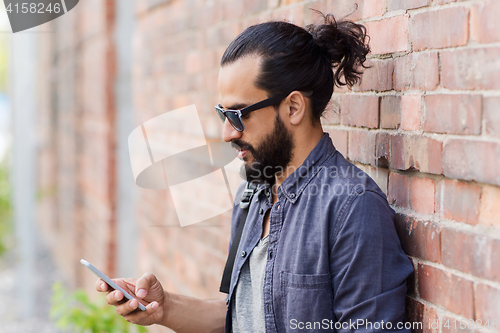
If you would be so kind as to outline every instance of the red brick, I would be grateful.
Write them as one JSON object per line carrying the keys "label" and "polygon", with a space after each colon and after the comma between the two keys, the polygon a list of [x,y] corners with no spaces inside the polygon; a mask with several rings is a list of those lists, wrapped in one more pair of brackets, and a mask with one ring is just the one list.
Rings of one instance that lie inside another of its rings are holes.
{"label": "red brick", "polygon": [[422,298],[434,304],[442,306],[448,310],[466,317],[467,318],[474,318],[473,303],[473,286],[472,282],[446,271],[420,263],[418,266],[419,290]]}
{"label": "red brick", "polygon": [[465,7],[455,7],[441,10],[420,13],[415,15],[410,22],[411,41],[414,51],[419,51],[427,49],[431,49],[462,46],[467,44],[468,38],[468,22],[469,10]]}
{"label": "red brick", "polygon": [[438,263],[442,262],[441,261],[440,228],[432,222],[423,221],[417,220],[411,217],[401,214],[396,214],[396,227],[401,243],[402,247],[406,254],[412,256]]}
{"label": "red brick", "polygon": [[480,209],[480,214],[479,221],[482,225],[489,226],[493,226],[500,229],[500,187],[488,185],[484,185],[482,189]]}
{"label": "red brick", "polygon": [[369,175],[377,184],[383,192],[387,195],[388,191],[388,180],[389,170],[387,169],[374,167],[369,165],[359,164],[355,164],[355,165]]}
{"label": "red brick", "polygon": [[359,130],[352,130],[349,134],[349,159],[352,161],[357,161],[366,164],[374,164],[375,160],[375,155],[376,133],[371,131]]}
{"label": "red brick", "polygon": [[[479,330],[474,330],[473,327],[472,322],[468,322],[468,321],[462,318],[456,318],[450,317],[445,315],[440,321],[441,327],[441,333],[479,333]],[[467,328],[468,324],[471,328]],[[474,325],[477,327],[479,325]]]}
{"label": "red brick", "polygon": [[443,167],[444,175],[450,178],[469,180],[473,180],[490,184],[500,185],[500,157],[500,143],[457,139],[450,139],[445,140],[443,148]]}
{"label": "red brick", "polygon": [[353,87],[353,90],[358,91],[385,91],[392,90],[393,86],[393,79],[392,79],[394,67],[394,63],[393,59],[371,59],[366,63],[372,67],[365,70],[362,76],[361,83]]}
{"label": "red brick", "polygon": [[391,168],[402,170],[412,169],[430,173],[438,174],[442,174],[442,142],[437,140],[426,137],[414,135],[394,135],[391,139]]}
{"label": "red brick", "polygon": [[395,59],[394,72],[394,90],[408,90],[412,89],[423,90],[433,90],[439,85],[438,54],[435,52],[429,53],[411,53],[405,56],[401,57]]}
{"label": "red brick", "polygon": [[384,54],[396,52],[405,51],[408,49],[408,26],[409,18],[408,13],[404,15],[398,16],[378,21],[374,21],[365,23],[366,28],[371,39],[370,44],[372,54]]}
{"label": "red brick", "polygon": [[421,101],[422,99],[420,95],[408,95],[406,94],[402,96],[401,119],[401,129],[409,131],[415,131],[420,130],[421,116]]}
{"label": "red brick", "polygon": [[465,231],[448,228],[444,228],[441,232],[442,260],[443,265],[459,270],[463,272],[494,281],[500,282],[500,257],[497,255],[500,250],[500,240],[483,235]]}
{"label": "red brick", "polygon": [[408,176],[396,173],[390,173],[389,176],[388,195],[388,199],[389,203],[400,207],[409,208],[410,204],[409,203],[409,184],[410,184]]}
{"label": "red brick", "polygon": [[[475,292],[475,300],[476,318],[481,319],[484,326],[488,320],[490,325],[489,327],[498,332],[500,327],[500,289],[495,288],[481,283],[477,285]],[[493,323],[496,323],[495,327]]]}
{"label": "red brick", "polygon": [[401,119],[401,104],[402,96],[382,96],[380,104],[380,128],[391,129],[398,129],[400,125]]}
{"label": "red brick", "polygon": [[375,165],[379,167],[385,168],[389,167],[390,161],[390,153],[391,143],[390,145],[391,135],[388,133],[377,133],[376,136],[375,161]]}
{"label": "red brick", "polygon": [[428,6],[430,4],[431,0],[387,0],[387,10],[389,11],[393,11],[403,9],[410,9]]}
{"label": "red brick", "polygon": [[424,97],[425,113],[425,119],[423,125],[423,131],[430,132],[456,134],[473,134],[477,135],[481,133],[481,95],[461,95],[428,95]]}
{"label": "red brick", "polygon": [[500,97],[483,97],[483,115],[485,122],[485,134],[499,138],[500,138]]}
{"label": "red brick", "polygon": [[348,131],[344,130],[334,129],[328,129],[326,130],[325,130],[330,136],[336,149],[340,152],[346,157],[347,157],[348,137]]}
{"label": "red brick", "polygon": [[434,208],[435,204],[434,200],[435,196],[435,182],[432,178],[427,178],[411,177],[410,193],[410,197],[411,205],[412,209],[419,213],[426,214],[430,214],[434,213]]}
{"label": "red brick", "polygon": [[483,89],[487,90],[500,89],[500,80],[497,79],[500,77],[500,47],[486,48],[463,49],[448,51],[443,51],[441,54],[442,87],[453,90],[470,90]]}
{"label": "red brick", "polygon": [[375,96],[349,95],[341,97],[341,124],[345,125],[363,127],[378,128],[379,124],[379,97]]}
{"label": "red brick", "polygon": [[367,18],[384,15],[385,11],[385,5],[384,1],[364,1],[361,6],[362,14],[362,18]]}
{"label": "red brick", "polygon": [[471,28],[471,39],[472,39],[480,43],[491,43],[500,41],[500,22],[498,19],[500,16],[500,3],[496,0],[489,0],[491,1],[476,4],[472,7],[470,24]]}
{"label": "red brick", "polygon": [[425,308],[424,304],[412,298],[407,296],[405,300],[405,306],[406,322],[414,323],[412,324],[416,326],[410,331],[413,333],[423,333],[424,321],[424,314]]}
{"label": "red brick", "polygon": [[423,328],[423,332],[426,333],[438,333],[440,332],[439,327],[440,325],[438,312],[437,312],[436,308],[426,305],[424,309],[424,316],[423,321],[425,324]]}
{"label": "red brick", "polygon": [[474,225],[478,223],[479,213],[480,187],[476,185],[473,185],[454,180],[445,179],[437,183],[436,192],[436,212],[442,217],[448,219],[452,219],[456,221],[463,222]]}

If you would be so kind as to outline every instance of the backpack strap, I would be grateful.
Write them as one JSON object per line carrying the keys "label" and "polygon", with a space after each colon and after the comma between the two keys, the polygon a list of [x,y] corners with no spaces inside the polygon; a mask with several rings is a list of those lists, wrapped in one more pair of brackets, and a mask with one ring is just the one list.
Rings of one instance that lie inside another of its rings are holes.
{"label": "backpack strap", "polygon": [[230,289],[230,285],[232,272],[234,264],[236,254],[241,238],[243,230],[248,214],[251,201],[257,189],[257,184],[251,182],[247,182],[246,187],[244,191],[241,196],[239,206],[242,211],[240,222],[236,231],[229,253],[224,270],[221,282],[220,288],[220,292],[228,294]]}

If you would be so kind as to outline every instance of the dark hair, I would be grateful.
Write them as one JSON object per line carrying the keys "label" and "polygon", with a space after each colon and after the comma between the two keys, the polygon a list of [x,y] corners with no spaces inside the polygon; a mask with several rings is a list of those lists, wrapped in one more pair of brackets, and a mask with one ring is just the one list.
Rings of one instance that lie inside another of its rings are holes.
{"label": "dark hair", "polygon": [[221,60],[221,66],[231,63],[246,55],[258,55],[262,57],[261,71],[256,80],[255,85],[259,88],[265,90],[269,96],[290,92],[296,90],[304,92],[312,92],[311,99],[313,119],[319,119],[323,113],[330,99],[333,92],[334,85],[341,86],[345,85],[352,86],[360,79],[362,72],[361,67],[368,68],[364,64],[366,57],[370,50],[368,44],[369,38],[366,34],[366,28],[362,25],[345,20],[337,22],[331,14],[326,15],[321,14],[324,20],[323,24],[312,24],[303,28],[287,22],[276,21],[254,25],[249,27],[233,40],[224,53]]}

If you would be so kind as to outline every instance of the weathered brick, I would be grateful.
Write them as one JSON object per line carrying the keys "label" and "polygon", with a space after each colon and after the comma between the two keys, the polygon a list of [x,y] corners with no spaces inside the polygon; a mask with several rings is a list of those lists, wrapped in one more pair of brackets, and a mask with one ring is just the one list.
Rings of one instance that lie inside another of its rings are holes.
{"label": "weathered brick", "polygon": [[466,317],[467,318],[474,318],[473,297],[473,286],[472,282],[447,271],[434,267],[420,263],[418,266],[419,290],[422,298],[434,304],[442,306],[448,310]]}
{"label": "weathered brick", "polygon": [[490,1],[479,3],[472,6],[470,23],[471,29],[471,39],[472,39],[480,43],[491,43],[500,41],[500,22],[498,19],[500,16],[500,3],[495,0],[490,0]]}
{"label": "weathered brick", "polygon": [[431,0],[387,0],[387,10],[390,11],[405,9],[410,9],[428,6],[430,4]]}
{"label": "weathered brick", "polygon": [[413,298],[407,296],[405,300],[405,321],[407,322],[414,323],[415,327],[410,331],[413,333],[423,333],[424,321],[424,308],[425,308],[424,304]]}
{"label": "weathered brick", "polygon": [[409,208],[410,204],[409,199],[409,186],[410,184],[408,176],[396,173],[389,173],[388,198],[389,204],[393,204],[400,207]]}
{"label": "weathered brick", "polygon": [[330,136],[336,149],[340,152],[346,157],[347,157],[348,150],[347,152],[348,144],[348,132],[349,131],[336,129],[335,128],[333,129],[329,129],[325,130]]}
{"label": "weathered brick", "polygon": [[435,210],[441,217],[467,223],[474,225],[478,223],[479,211],[480,187],[455,180],[444,179],[437,183],[436,190],[436,205]]}
{"label": "weathered brick", "polygon": [[377,21],[368,22],[365,24],[368,34],[371,38],[370,43],[371,50],[373,54],[384,54],[396,52],[405,51],[408,49],[408,26],[409,18],[408,13],[404,15],[398,16]]}
{"label": "weathered brick", "polygon": [[410,187],[410,196],[411,206],[416,212],[424,214],[430,214],[434,213],[435,203],[434,199],[435,197],[435,182],[433,179],[429,178],[412,177]]}
{"label": "weathered brick", "polygon": [[443,172],[442,163],[442,142],[437,140],[426,137],[414,135],[395,135],[391,137],[391,168],[402,170],[414,169],[419,171],[437,174],[441,174]]}
{"label": "weathered brick", "polygon": [[349,149],[348,156],[351,161],[357,161],[366,164],[375,164],[375,157],[376,133],[371,131],[361,130],[352,130],[349,134]]}
{"label": "weathered brick", "polygon": [[387,129],[395,129],[399,128],[401,120],[401,104],[402,96],[382,96],[380,104],[380,127]]}
{"label": "weathered brick", "polygon": [[420,130],[421,118],[421,101],[422,99],[420,95],[408,95],[406,94],[402,96],[401,109],[401,129],[409,131],[415,131]]}
{"label": "weathered brick", "polygon": [[486,326],[486,322],[489,321],[489,328],[493,328],[495,332],[499,330],[500,324],[500,289],[495,288],[491,286],[480,283],[476,286],[475,295],[475,300],[476,318],[481,320],[484,326]]}
{"label": "weathered brick", "polygon": [[428,95],[424,97],[425,113],[425,117],[423,125],[423,130],[427,132],[458,134],[472,134],[477,135],[481,133],[481,95],[461,95]]}
{"label": "weathered brick", "polygon": [[431,49],[461,46],[467,44],[468,38],[468,24],[469,10],[465,7],[454,7],[441,10],[420,13],[413,16],[410,22],[411,41],[414,51],[419,51],[427,49]]}
{"label": "weathered brick", "polygon": [[500,170],[500,143],[458,139],[450,139],[445,140],[443,148],[443,167],[444,175],[450,178],[469,180],[473,180],[490,184],[500,185],[500,173],[497,171]]}
{"label": "weathered brick", "polygon": [[401,214],[396,214],[396,227],[401,243],[402,247],[406,254],[412,256],[438,263],[442,262],[441,261],[440,228],[432,222],[423,221],[417,220],[412,217]]}
{"label": "weathered brick", "polygon": [[377,133],[376,135],[375,164],[376,166],[386,168],[390,165],[390,153],[391,143],[390,145],[391,135],[388,133]]}
{"label": "weathered brick", "polygon": [[387,169],[374,167],[369,165],[360,164],[356,164],[356,166],[362,170],[370,176],[377,184],[383,192],[387,195],[388,191],[388,180],[389,170]]}
{"label": "weathered brick", "polygon": [[385,5],[384,1],[363,1],[362,4],[361,8],[362,12],[362,18],[367,18],[384,15],[385,11]]}
{"label": "weathered brick", "polygon": [[412,89],[423,90],[433,90],[439,85],[438,55],[436,52],[426,53],[412,53],[395,59],[394,72],[394,90],[408,90]]}
{"label": "weathered brick", "polygon": [[500,229],[500,187],[488,185],[484,185],[482,189],[481,197],[480,212],[479,222],[484,225],[488,226],[492,226],[496,227]]}
{"label": "weathered brick", "polygon": [[500,240],[485,235],[449,228],[444,228],[441,232],[441,243],[442,261],[443,265],[459,270],[463,272],[494,281],[500,281],[500,258],[497,254],[500,249]]}
{"label": "weathered brick", "polygon": [[[472,327],[479,327],[479,325],[475,325],[473,326],[471,322],[468,322],[462,318],[458,319],[456,317],[452,317],[444,315],[440,321],[441,331],[443,333],[479,333],[482,331],[473,329]],[[467,327],[468,324],[470,328]]]}
{"label": "weathered brick", "polygon": [[341,98],[341,124],[345,125],[363,127],[378,128],[379,124],[379,97],[375,96],[351,95],[346,95]]}
{"label": "weathered brick", "polygon": [[483,115],[485,122],[485,134],[499,138],[500,138],[500,97],[483,97]]}
{"label": "weathered brick", "polygon": [[457,50],[445,51],[441,52],[441,71],[442,87],[453,90],[470,90],[483,89],[487,90],[500,89],[500,80],[497,79],[500,77],[500,47],[494,47],[490,48],[460,49]]}
{"label": "weathered brick", "polygon": [[393,86],[393,78],[394,63],[393,59],[371,59],[366,63],[372,67],[365,69],[361,79],[361,83],[353,87],[353,90],[358,91],[385,91],[392,90]]}

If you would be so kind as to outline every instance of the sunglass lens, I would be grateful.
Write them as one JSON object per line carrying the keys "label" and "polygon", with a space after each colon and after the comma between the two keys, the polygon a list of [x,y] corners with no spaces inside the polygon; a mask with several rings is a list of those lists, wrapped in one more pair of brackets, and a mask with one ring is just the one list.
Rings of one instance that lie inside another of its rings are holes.
{"label": "sunglass lens", "polygon": [[215,109],[221,120],[223,122],[225,121],[225,117],[223,113],[216,107]]}
{"label": "sunglass lens", "polygon": [[226,111],[226,116],[233,127],[239,131],[243,131],[243,127],[241,122],[236,112]]}

